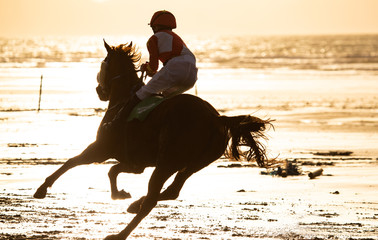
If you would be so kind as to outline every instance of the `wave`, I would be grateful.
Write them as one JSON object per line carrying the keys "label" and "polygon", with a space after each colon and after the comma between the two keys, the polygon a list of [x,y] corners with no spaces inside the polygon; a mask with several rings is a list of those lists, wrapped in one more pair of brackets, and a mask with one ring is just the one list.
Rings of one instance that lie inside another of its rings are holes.
{"label": "wave", "polygon": [[[207,39],[196,37],[185,38],[187,43],[194,52],[200,65],[204,67],[231,68],[272,69],[280,68],[295,69],[331,70],[335,71],[340,70],[372,71],[378,72],[378,35],[327,35],[323,36],[274,36],[270,37],[244,36],[229,36]],[[105,54],[100,37],[88,37],[54,38],[30,38],[22,39],[0,38],[0,67],[34,67],[41,68],[55,65],[61,67],[69,66],[73,63],[92,64],[97,64],[101,61]],[[125,37],[118,40],[117,44],[125,42],[121,39],[133,39],[133,37]],[[140,46],[145,46],[140,37],[134,37],[140,42]],[[147,54],[144,48],[143,54],[146,59]]]}
{"label": "wave", "polygon": [[292,36],[281,37],[277,36],[273,37],[253,37],[235,38],[227,37],[211,43],[196,54],[203,62],[213,63],[217,67],[234,67],[272,69],[277,68],[300,69],[327,70],[349,70],[378,71],[378,35],[352,35],[350,36]]}

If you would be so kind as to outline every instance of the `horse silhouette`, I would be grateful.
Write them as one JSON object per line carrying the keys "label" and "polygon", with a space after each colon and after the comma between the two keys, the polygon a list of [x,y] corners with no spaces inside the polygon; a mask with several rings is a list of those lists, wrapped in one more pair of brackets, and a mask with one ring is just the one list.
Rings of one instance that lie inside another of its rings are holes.
{"label": "horse silhouette", "polygon": [[[258,141],[265,137],[264,130],[271,124],[271,120],[264,120],[249,115],[231,116],[222,116],[207,102],[198,97],[186,94],[182,94],[166,99],[155,108],[144,121],[134,120],[126,122],[118,129],[104,133],[101,126],[114,118],[120,109],[143,83],[142,79],[137,76],[137,64],[140,60],[140,55],[132,44],[122,44],[118,46],[110,46],[104,41],[108,56],[103,60],[107,63],[104,80],[99,83],[97,90],[100,100],[109,101],[108,108],[100,125],[96,140],[91,144],[80,154],[66,161],[62,166],[46,179],[44,183],[39,187],[34,195],[35,198],[44,198],[47,193],[47,188],[52,186],[55,181],[68,170],[79,165],[103,162],[111,158],[116,159],[119,163],[111,167],[108,175],[111,183],[111,198],[116,199],[123,199],[131,197],[127,192],[118,190],[116,180],[119,173],[142,173],[146,167],[155,167],[149,181],[147,195],[132,203],[128,208],[128,212],[137,214],[120,234],[107,236],[105,240],[126,239],[144,217],[146,217],[159,201],[176,199],[185,182],[191,175],[212,163],[224,154],[239,160],[242,154],[247,160],[254,159],[260,167],[264,167],[267,162],[264,145]],[[176,173],[174,180],[169,187],[161,191],[165,181]],[[242,146],[248,150],[243,152],[240,148]]]}

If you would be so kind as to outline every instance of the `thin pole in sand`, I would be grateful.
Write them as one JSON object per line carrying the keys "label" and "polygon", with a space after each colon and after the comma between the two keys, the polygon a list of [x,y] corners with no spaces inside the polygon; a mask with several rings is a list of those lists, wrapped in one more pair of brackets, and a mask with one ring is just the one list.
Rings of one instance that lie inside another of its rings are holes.
{"label": "thin pole in sand", "polygon": [[40,86],[39,95],[38,108],[37,110],[39,113],[40,109],[41,98],[42,92],[42,87],[43,75],[41,75]]}

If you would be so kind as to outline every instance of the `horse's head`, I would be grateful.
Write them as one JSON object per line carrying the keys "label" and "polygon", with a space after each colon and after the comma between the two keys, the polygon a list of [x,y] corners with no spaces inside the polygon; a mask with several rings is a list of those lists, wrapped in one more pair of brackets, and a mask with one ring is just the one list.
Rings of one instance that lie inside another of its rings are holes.
{"label": "horse's head", "polygon": [[101,101],[106,101],[110,100],[112,94],[117,94],[116,92],[127,94],[127,92],[130,92],[133,86],[137,84],[138,78],[136,72],[137,64],[140,60],[141,56],[136,50],[132,43],[128,44],[122,44],[118,46],[110,46],[104,41],[104,45],[107,51],[107,55],[102,62],[100,71],[97,77],[98,82],[98,86],[96,90],[99,97]]}

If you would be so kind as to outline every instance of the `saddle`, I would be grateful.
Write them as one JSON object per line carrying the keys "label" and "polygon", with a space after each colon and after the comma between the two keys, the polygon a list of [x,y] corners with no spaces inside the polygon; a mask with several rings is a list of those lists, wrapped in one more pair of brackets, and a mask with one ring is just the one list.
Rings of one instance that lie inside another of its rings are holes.
{"label": "saddle", "polygon": [[166,98],[160,95],[155,95],[147,98],[138,103],[131,112],[127,119],[128,122],[133,120],[136,119],[140,121],[144,121],[148,116],[151,111],[156,108],[159,104],[163,102]]}

